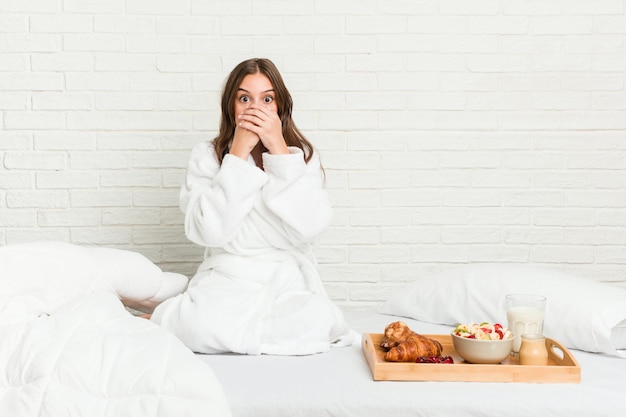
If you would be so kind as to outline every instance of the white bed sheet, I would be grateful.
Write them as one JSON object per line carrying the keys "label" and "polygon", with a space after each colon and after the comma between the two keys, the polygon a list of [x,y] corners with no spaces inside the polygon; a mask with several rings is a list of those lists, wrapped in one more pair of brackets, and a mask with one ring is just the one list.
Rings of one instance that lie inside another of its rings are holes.
{"label": "white bed sheet", "polygon": [[[445,382],[418,382],[374,381],[359,345],[345,348],[336,348],[327,353],[302,357],[284,356],[199,355],[200,359],[209,364],[222,384],[235,417],[354,416],[364,417],[401,416],[454,417],[469,416],[483,417],[576,416],[626,416],[626,360],[618,358],[572,350],[581,367],[581,384]],[[346,318],[355,331],[369,333],[381,333],[386,325],[397,320],[403,320],[416,332],[428,334],[448,333],[451,327],[425,323],[405,318],[366,312],[346,312]]]}

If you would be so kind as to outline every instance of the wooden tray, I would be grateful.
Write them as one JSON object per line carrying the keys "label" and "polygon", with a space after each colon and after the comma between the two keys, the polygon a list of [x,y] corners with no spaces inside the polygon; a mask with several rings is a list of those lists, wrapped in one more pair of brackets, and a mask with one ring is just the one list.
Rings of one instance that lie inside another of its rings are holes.
{"label": "wooden tray", "polygon": [[499,364],[471,364],[464,361],[455,351],[450,335],[437,334],[423,335],[436,340],[443,344],[443,356],[452,356],[455,364],[442,364],[399,362],[388,362],[384,360],[384,350],[378,346],[382,338],[382,334],[363,333],[362,350],[370,368],[374,380],[415,381],[460,381],[483,382],[524,382],[547,383],[579,383],[581,372],[577,361],[567,349],[552,339],[546,339],[549,356],[548,365],[543,366],[519,365],[519,359],[512,355]]}

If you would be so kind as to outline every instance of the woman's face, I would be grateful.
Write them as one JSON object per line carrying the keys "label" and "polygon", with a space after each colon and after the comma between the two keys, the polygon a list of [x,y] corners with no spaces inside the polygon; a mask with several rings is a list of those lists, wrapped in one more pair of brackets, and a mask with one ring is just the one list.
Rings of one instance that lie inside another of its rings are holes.
{"label": "woman's face", "polygon": [[275,92],[269,78],[259,72],[254,74],[249,74],[244,77],[236,93],[235,108],[235,115],[238,115],[251,106],[260,107],[265,108],[277,113],[277,106]]}

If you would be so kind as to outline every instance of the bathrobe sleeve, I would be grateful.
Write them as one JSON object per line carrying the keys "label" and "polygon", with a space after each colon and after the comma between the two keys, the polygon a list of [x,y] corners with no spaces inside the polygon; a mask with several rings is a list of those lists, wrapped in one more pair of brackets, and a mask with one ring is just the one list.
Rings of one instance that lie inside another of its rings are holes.
{"label": "bathrobe sleeve", "polygon": [[331,206],[322,185],[323,180],[319,160],[315,154],[308,164],[304,162],[302,150],[296,147],[289,147],[290,154],[280,155],[263,154],[264,172],[251,162],[229,154],[225,155],[221,167],[218,162],[212,144],[206,142],[195,146],[191,153],[185,182],[181,188],[180,199],[180,206],[185,216],[185,233],[192,242],[205,247],[222,247],[234,238],[238,230],[261,196],[265,205],[280,221],[292,241],[309,242],[329,226],[332,216]]}
{"label": "bathrobe sleeve", "polygon": [[268,153],[263,154],[264,169],[268,176],[268,181],[263,187],[263,197],[270,210],[280,218],[295,236],[299,240],[307,242],[313,239],[328,227],[332,219],[332,209],[327,195],[323,187],[323,176],[318,156],[315,152],[310,161],[305,164],[302,150],[296,147],[289,147],[290,154],[284,155],[272,155]]}
{"label": "bathrobe sleeve", "polygon": [[234,236],[246,215],[251,211],[260,190],[268,180],[268,176],[254,165],[233,155],[226,154],[220,166],[211,143],[204,142],[195,146],[191,154],[188,166],[186,178],[180,193],[180,207],[185,215],[185,233],[192,242],[205,247],[221,247]]}

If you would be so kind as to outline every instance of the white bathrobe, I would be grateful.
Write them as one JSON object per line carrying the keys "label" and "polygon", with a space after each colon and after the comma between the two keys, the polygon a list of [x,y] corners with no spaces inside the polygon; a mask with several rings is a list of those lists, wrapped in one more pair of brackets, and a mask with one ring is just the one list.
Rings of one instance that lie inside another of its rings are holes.
{"label": "white bathrobe", "polygon": [[187,237],[196,244],[209,248],[210,254],[200,266],[185,292],[160,304],[153,313],[152,320],[174,333],[193,351],[204,353],[232,352],[250,354],[304,355],[327,351],[332,346],[346,346],[355,340],[338,307],[327,296],[317,271],[310,242],[330,225],[332,213],[327,196],[322,186],[323,179],[316,153],[307,165],[300,149],[292,146],[288,155],[263,154],[264,171],[257,167],[252,157],[246,161],[227,153],[220,167],[212,144],[204,142],[195,146],[190,158],[186,181],[181,190],[180,204],[185,216],[185,229]]}

